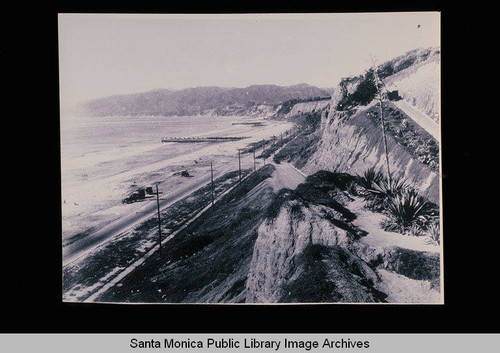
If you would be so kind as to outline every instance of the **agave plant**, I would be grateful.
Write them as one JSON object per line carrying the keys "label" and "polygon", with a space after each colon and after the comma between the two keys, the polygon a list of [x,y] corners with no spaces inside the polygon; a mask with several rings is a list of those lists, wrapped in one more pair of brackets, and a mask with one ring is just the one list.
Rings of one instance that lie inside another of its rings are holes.
{"label": "agave plant", "polygon": [[408,228],[407,233],[412,236],[419,236],[423,235],[423,230],[421,226],[417,223],[413,223],[409,229]]}
{"label": "agave plant", "polygon": [[440,229],[439,222],[432,222],[427,228],[427,232],[429,236],[429,237],[434,243],[439,244],[440,244]]}
{"label": "agave plant", "polygon": [[406,187],[406,183],[405,183],[399,179],[394,180],[391,184],[388,178],[382,177],[371,183],[371,187],[367,188],[364,192],[365,200],[365,206],[369,209],[376,212],[384,212],[386,208],[387,200],[394,195],[399,194],[404,187]]}
{"label": "agave plant", "polygon": [[364,189],[369,190],[373,188],[373,185],[379,183],[383,178],[383,173],[379,171],[375,171],[375,167],[371,167],[365,171],[363,175],[364,176],[359,176],[359,182]]}
{"label": "agave plant", "polygon": [[383,199],[390,198],[401,194],[404,190],[408,189],[409,185],[401,178],[393,178],[390,182],[389,178],[383,177],[372,183],[372,187],[367,190],[371,194]]}
{"label": "agave plant", "polygon": [[413,227],[420,227],[428,222],[434,215],[434,207],[427,199],[420,195],[413,188],[405,188],[398,194],[396,194],[389,198],[386,207],[386,209],[391,219],[402,233],[416,229]]}

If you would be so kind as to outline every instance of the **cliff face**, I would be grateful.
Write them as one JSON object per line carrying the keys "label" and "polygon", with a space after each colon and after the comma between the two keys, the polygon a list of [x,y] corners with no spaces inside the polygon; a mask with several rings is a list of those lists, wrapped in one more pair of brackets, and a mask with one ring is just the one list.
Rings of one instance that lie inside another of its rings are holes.
{"label": "cliff face", "polygon": [[[274,214],[259,226],[246,283],[246,302],[440,302],[440,253],[435,249],[423,245],[412,248],[403,235],[382,231],[379,224],[369,224],[372,218],[380,220],[372,214],[363,216],[361,220],[356,220],[359,214],[364,214],[346,192],[346,183],[341,182],[340,173],[345,173],[347,179],[360,175],[372,167],[387,174],[386,158],[379,112],[379,101],[373,100],[365,105],[357,104],[346,109],[338,104],[347,96],[355,93],[363,77],[347,79],[333,91],[331,101],[299,102],[276,114],[278,118],[295,119],[298,115],[322,111],[314,152],[307,160],[305,166],[299,165],[293,158],[287,159],[311,177],[295,190],[284,190],[278,197],[281,201]],[[434,203],[439,204],[440,194],[438,149],[440,144],[434,132],[427,129],[417,118],[429,119],[434,125],[439,122],[439,50],[415,50],[383,65],[383,79],[388,90],[397,90],[400,97],[419,112],[419,117],[414,116],[411,109],[403,109],[401,104],[385,99],[383,112],[386,123],[389,166],[394,179],[402,179]],[[434,145],[433,158],[421,151],[426,144]],[[333,176],[338,180],[329,184],[324,182]]]}
{"label": "cliff face", "polygon": [[245,303],[293,303],[316,302],[372,303],[383,302],[431,303],[440,301],[440,256],[436,248],[419,239],[384,231],[377,224],[385,216],[363,209],[363,200],[353,195],[351,187],[356,178],[348,174],[321,171],[310,176],[294,190],[282,189],[267,207],[266,218],[259,226],[245,285]]}
{"label": "cliff face", "polygon": [[407,68],[387,77],[385,83],[388,90],[398,90],[399,95],[407,102],[424,113],[436,122],[439,122],[440,116],[440,50],[433,48],[426,51],[417,51],[415,55],[420,54],[418,57],[426,59],[419,61]]}
{"label": "cliff face", "polygon": [[[341,100],[342,90],[339,86],[335,91],[330,102],[330,113],[322,121],[322,137],[315,152],[303,169],[308,175],[320,170],[336,171],[362,175],[368,168],[372,167],[387,174],[381,124],[372,116],[378,113],[378,102],[374,100],[365,106],[355,106],[353,110],[338,110],[338,105]],[[394,134],[387,133],[387,143],[389,158],[389,166],[394,178],[402,178],[411,184],[425,196],[435,203],[439,203],[439,175],[437,161],[430,163],[422,156],[418,156],[415,152],[419,152],[419,143],[423,144],[425,140],[433,142],[437,147],[439,142],[431,135],[412,120],[408,113],[401,110],[394,104],[388,101],[383,104],[399,113],[421,136],[413,142],[405,141]],[[427,55],[425,62],[410,55],[415,64],[384,78],[390,88],[398,89],[399,96],[402,95],[432,115],[434,122],[439,119],[439,84],[436,85],[435,71],[439,61],[439,54]],[[353,79],[343,86],[351,94],[359,83],[359,79]],[[396,67],[406,61],[399,59],[392,63],[392,67]]]}
{"label": "cliff face", "polygon": [[[382,130],[373,119],[369,119],[363,111],[347,118],[346,113],[333,111],[326,119],[324,131],[316,152],[303,169],[306,174],[311,174],[319,170],[325,170],[345,172],[355,175],[362,175],[368,168],[373,167],[377,170],[386,171],[386,161],[384,151]],[[439,203],[439,175],[427,165],[418,161],[406,148],[397,142],[392,136],[388,135],[387,142],[389,154],[390,168],[395,178],[402,178],[419,190],[435,203]]]}
{"label": "cliff face", "polygon": [[306,204],[302,201],[287,199],[281,206],[277,217],[263,222],[259,228],[246,285],[246,302],[268,303],[285,302],[377,302],[383,298],[372,286],[379,280],[376,272],[365,262],[346,249],[357,236],[355,232],[338,225],[346,224],[343,215],[333,209],[322,205]]}
{"label": "cliff face", "polygon": [[276,112],[274,117],[280,119],[290,119],[296,116],[301,114],[305,114],[317,112],[325,108],[330,104],[330,100],[326,99],[322,99],[320,100],[313,100],[305,102],[298,102],[294,104],[288,109],[286,109],[286,112],[282,112],[283,108],[283,104],[279,107],[277,112]]}

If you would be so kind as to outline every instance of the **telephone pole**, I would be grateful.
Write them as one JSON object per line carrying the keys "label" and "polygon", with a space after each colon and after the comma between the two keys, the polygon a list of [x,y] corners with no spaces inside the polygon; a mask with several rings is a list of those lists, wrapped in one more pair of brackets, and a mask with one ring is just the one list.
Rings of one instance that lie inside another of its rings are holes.
{"label": "telephone pole", "polygon": [[240,149],[238,149],[238,153],[239,167],[239,182],[241,185],[241,162]]}
{"label": "telephone pole", "polygon": [[214,188],[213,171],[213,164],[211,160],[211,194],[212,210],[214,210]]}
{"label": "telephone pole", "polygon": [[157,205],[158,224],[158,233],[159,249],[159,253],[161,257],[162,248],[161,247],[161,223],[160,212],[159,193],[158,188],[158,184],[156,184]]}

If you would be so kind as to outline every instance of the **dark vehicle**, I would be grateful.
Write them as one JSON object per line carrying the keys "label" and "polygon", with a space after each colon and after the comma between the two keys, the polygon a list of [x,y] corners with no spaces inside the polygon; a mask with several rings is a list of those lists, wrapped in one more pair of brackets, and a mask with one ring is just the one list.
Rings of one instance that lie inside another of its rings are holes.
{"label": "dark vehicle", "polygon": [[148,187],[145,189],[141,188],[136,191],[128,197],[122,200],[122,203],[126,203],[128,204],[139,201],[145,200],[148,196],[146,196],[146,194],[150,195],[155,194],[152,187]]}

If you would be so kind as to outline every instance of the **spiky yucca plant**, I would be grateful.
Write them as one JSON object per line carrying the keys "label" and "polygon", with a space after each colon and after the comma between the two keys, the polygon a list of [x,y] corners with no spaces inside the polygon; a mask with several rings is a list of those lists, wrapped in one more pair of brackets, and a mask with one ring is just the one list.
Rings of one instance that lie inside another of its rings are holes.
{"label": "spiky yucca plant", "polygon": [[409,186],[403,179],[399,178],[394,178],[390,180],[384,176],[372,184],[372,187],[367,190],[370,193],[384,199],[396,196],[396,195],[400,195],[402,191],[407,189]]}
{"label": "spiky yucca plant", "polygon": [[409,185],[400,178],[390,179],[384,176],[382,172],[375,172],[373,168],[369,168],[359,180],[359,182],[364,189],[363,195],[365,196],[365,206],[369,209],[379,212],[383,212],[386,207],[387,199],[400,193],[405,188]]}
{"label": "spiky yucca plant", "polygon": [[389,198],[386,205],[386,209],[390,218],[393,222],[395,226],[400,232],[405,233],[413,229],[412,227],[424,227],[434,215],[434,209],[431,203],[427,201],[427,199],[420,195],[412,188],[405,188],[398,194],[396,194]]}
{"label": "spiky yucca plant", "polygon": [[440,244],[440,227],[439,222],[432,222],[427,228],[427,232],[431,240],[437,244]]}
{"label": "spiky yucca plant", "polygon": [[374,184],[379,183],[384,177],[381,171],[375,171],[375,167],[371,167],[365,171],[363,175],[364,176],[358,176],[360,185],[367,190],[372,189]]}

